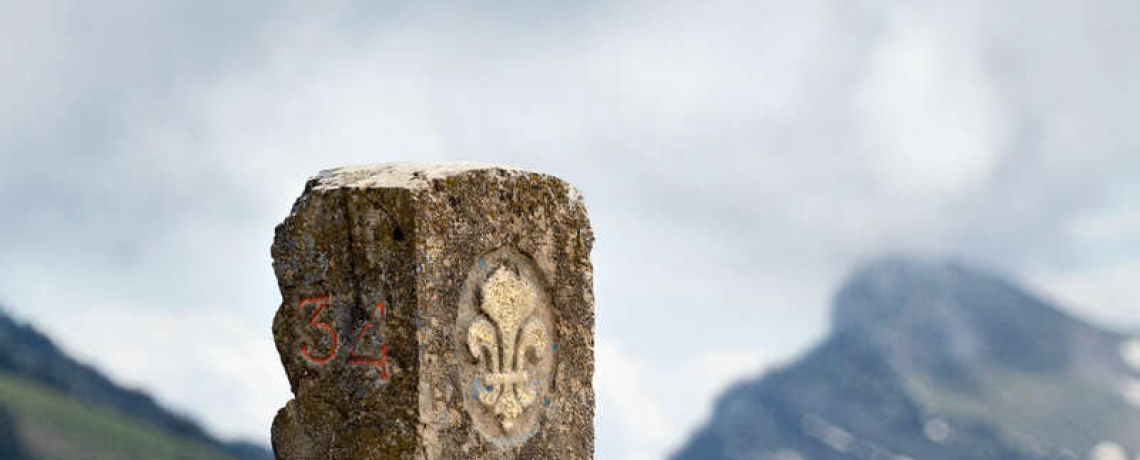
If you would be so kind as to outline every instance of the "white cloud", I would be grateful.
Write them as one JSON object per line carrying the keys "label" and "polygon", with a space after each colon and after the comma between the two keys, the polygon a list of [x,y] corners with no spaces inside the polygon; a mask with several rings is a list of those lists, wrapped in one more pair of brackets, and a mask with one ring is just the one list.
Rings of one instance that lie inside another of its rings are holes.
{"label": "white cloud", "polygon": [[[1011,124],[995,81],[985,67],[976,21],[972,14],[946,4],[920,3],[894,6],[887,14],[885,35],[880,38],[869,60],[869,69],[856,96],[859,115],[876,174],[893,189],[931,193],[935,197],[956,195],[985,181],[1009,141]],[[947,14],[962,21],[952,22],[944,18]]]}
{"label": "white cloud", "polygon": [[[343,0],[227,15],[239,31],[191,56],[178,53],[214,36],[166,17],[118,33],[114,8],[94,17],[91,35],[69,36],[57,28],[67,1],[0,18],[25,18],[36,52],[0,42],[26,59],[28,74],[0,73],[0,96],[13,96],[22,110],[0,113],[0,128],[44,145],[32,160],[0,137],[0,209],[22,218],[0,223],[0,293],[19,312],[126,381],[141,384],[225,434],[265,437],[272,412],[286,400],[284,377],[266,335],[278,298],[267,255],[273,227],[285,215],[307,176],[329,166],[390,160],[465,159],[506,162],[563,176],[584,191],[598,238],[595,253],[598,323],[599,448],[606,458],[661,457],[708,414],[710,398],[733,380],[796,354],[825,332],[830,293],[855,262],[883,251],[953,254],[981,260],[1030,279],[1081,311],[1108,321],[1136,323],[1136,245],[1129,243],[1136,200],[1120,200],[1101,218],[1087,213],[1111,182],[1136,182],[1126,166],[1107,176],[1099,167],[1137,164],[1126,147],[1140,145],[1128,123],[1136,101],[1109,89],[1132,83],[1140,71],[1127,66],[1132,41],[1090,34],[1067,20],[1078,14],[1087,25],[1133,17],[1102,1],[1070,11],[1052,4],[1027,16],[1015,4],[816,0],[782,3],[735,0],[596,3],[560,10],[483,2],[472,8],[430,1],[376,4]],[[61,137],[55,122],[22,113],[70,113],[78,122]],[[216,377],[212,393],[185,383],[189,371]],[[140,345],[100,354],[128,332],[139,334]],[[68,333],[57,319],[71,314],[87,334]],[[192,2],[212,24],[219,4]],[[1076,266],[1066,262],[1074,252],[1101,254]],[[254,367],[224,352],[228,348],[256,358]],[[137,318],[147,330],[135,332],[119,323]],[[116,49],[115,59],[83,58]],[[131,8],[138,17],[165,9]]]}
{"label": "white cloud", "polygon": [[1076,269],[1066,269],[1043,272],[1031,278],[1035,285],[1060,300],[1062,305],[1080,313],[1105,325],[1129,325],[1140,324],[1140,287],[1135,280],[1140,280],[1140,260],[1125,260]]}
{"label": "white cloud", "polygon": [[267,427],[277,409],[291,394],[266,324],[252,324],[231,308],[205,303],[199,309],[180,311],[153,309],[118,308],[95,301],[87,304],[85,309],[71,313],[67,322],[42,322],[50,335],[82,359],[108,371],[115,380],[145,390],[176,411],[201,417],[210,431],[227,436],[268,442]]}
{"label": "white cloud", "polygon": [[641,455],[643,459],[660,458],[664,447],[670,440],[669,436],[675,429],[669,426],[672,422],[667,418],[661,401],[654,400],[647,388],[652,382],[643,365],[627,356],[617,348],[599,339],[595,346],[597,364],[595,382],[599,405],[599,417],[612,417],[620,421],[616,426],[623,430],[626,441],[614,449],[620,452],[609,453],[604,450],[609,447],[603,443],[598,446],[599,454],[627,460],[638,460]]}
{"label": "white cloud", "polygon": [[[1078,260],[1084,263],[1116,264],[1129,262],[1133,253],[1140,248],[1140,214],[1135,209],[1136,203],[1140,202],[1140,183],[1133,181],[1123,181],[1110,187],[1099,205],[1085,209],[1064,227],[1066,232],[1086,250]],[[1140,170],[1140,165],[1135,169]],[[1128,170],[1126,165],[1123,170]]]}
{"label": "white cloud", "polygon": [[655,366],[652,361],[634,358],[610,341],[600,337],[596,344],[597,362],[595,383],[599,401],[599,416],[610,420],[604,426],[609,431],[599,434],[598,458],[633,460],[665,458],[711,414],[711,402],[732,383],[757,375],[765,368],[774,364],[773,358],[763,351],[752,349],[710,349],[694,356],[677,353],[674,361],[665,367]]}

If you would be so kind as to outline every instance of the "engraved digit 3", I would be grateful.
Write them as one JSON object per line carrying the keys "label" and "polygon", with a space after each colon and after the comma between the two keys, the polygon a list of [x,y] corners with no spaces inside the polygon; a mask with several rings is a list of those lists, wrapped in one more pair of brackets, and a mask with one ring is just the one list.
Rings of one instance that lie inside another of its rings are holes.
{"label": "engraved digit 3", "polygon": [[[380,378],[384,380],[388,379],[387,352],[387,346],[381,336],[380,359],[374,359],[363,356],[357,354],[362,339],[367,331],[376,326],[373,321],[366,322],[358,334],[349,357],[349,365],[369,365],[379,367],[381,372]],[[373,310],[374,319],[377,311],[378,313],[378,322],[383,323],[385,319],[385,302],[379,302]]]}
{"label": "engraved digit 3", "polygon": [[300,349],[302,356],[312,363],[317,364],[324,364],[337,354],[338,346],[338,337],[333,327],[324,321],[316,321],[321,312],[330,304],[330,296],[324,296],[322,297],[312,297],[302,299],[299,304],[299,310],[303,313],[307,305],[316,305],[316,308],[310,319],[308,324],[310,328],[323,329],[331,339],[331,349],[326,355],[318,357],[312,356],[309,351],[309,347],[307,343],[302,343]]}

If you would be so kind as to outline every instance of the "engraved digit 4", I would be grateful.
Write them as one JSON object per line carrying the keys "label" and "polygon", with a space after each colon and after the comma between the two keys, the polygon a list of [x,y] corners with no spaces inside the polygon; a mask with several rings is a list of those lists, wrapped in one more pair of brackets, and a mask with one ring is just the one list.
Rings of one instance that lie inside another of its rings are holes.
{"label": "engraved digit 4", "polygon": [[[380,378],[385,380],[389,378],[387,360],[387,344],[383,343],[383,339],[381,338],[380,354],[379,358],[368,357],[357,354],[357,351],[360,347],[360,343],[366,332],[376,326],[373,321],[366,322],[358,334],[349,357],[349,365],[369,365],[378,367],[381,373]],[[375,307],[373,313],[375,320],[378,311],[378,322],[383,323],[385,319],[385,302],[380,302]]]}
{"label": "engraved digit 4", "polygon": [[323,364],[335,356],[338,349],[338,338],[336,332],[332,326],[323,321],[317,321],[318,317],[325,308],[329,306],[330,300],[330,296],[324,296],[322,297],[312,297],[302,299],[299,304],[299,309],[303,313],[307,305],[315,305],[316,308],[308,323],[310,328],[323,329],[331,339],[331,345],[330,350],[326,355],[318,357],[312,356],[309,351],[309,347],[307,343],[302,343],[300,349],[302,356],[312,363],[317,364]]}

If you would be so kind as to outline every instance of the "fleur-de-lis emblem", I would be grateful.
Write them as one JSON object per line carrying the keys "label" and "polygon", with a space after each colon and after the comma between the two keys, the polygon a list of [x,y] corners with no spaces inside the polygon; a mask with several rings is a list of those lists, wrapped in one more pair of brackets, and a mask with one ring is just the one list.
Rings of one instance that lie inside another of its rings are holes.
{"label": "fleur-de-lis emblem", "polygon": [[518,275],[505,267],[500,267],[486,280],[481,289],[482,299],[480,310],[491,319],[481,317],[472,323],[467,333],[467,348],[480,364],[482,386],[477,398],[496,415],[504,431],[510,431],[517,420],[537,399],[536,367],[545,357],[547,346],[547,329],[541,318],[534,314],[538,299],[537,289],[533,282]]}

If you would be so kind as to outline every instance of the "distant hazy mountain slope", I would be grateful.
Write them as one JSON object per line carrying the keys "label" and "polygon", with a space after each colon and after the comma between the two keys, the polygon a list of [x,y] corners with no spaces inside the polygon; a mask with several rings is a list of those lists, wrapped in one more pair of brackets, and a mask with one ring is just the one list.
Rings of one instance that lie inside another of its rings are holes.
{"label": "distant hazy mountain slope", "polygon": [[[141,423],[179,439],[242,459],[272,459],[272,454],[265,448],[246,443],[224,443],[213,438],[194,422],[183,416],[168,411],[143,392],[124,388],[115,384],[96,370],[65,355],[45,336],[30,326],[17,323],[0,310],[0,369],[1,381],[9,383],[12,387],[2,388],[0,392],[35,386],[51,390],[51,394],[85,404],[98,413],[103,408],[122,415],[133,423]],[[9,412],[19,423],[27,420],[27,406],[8,405]],[[204,457],[185,456],[181,458],[215,458],[211,456]],[[0,399],[11,399],[9,395],[0,394]]]}
{"label": "distant hazy mountain slope", "polygon": [[953,264],[891,258],[871,264],[856,272],[836,295],[831,336],[794,364],[731,388],[716,404],[712,418],[674,455],[673,460],[916,459],[1090,459],[1093,452],[1122,451],[1131,459],[1140,454],[1140,369],[1128,367],[1120,353],[1126,337],[1096,328],[1075,319],[999,277]]}
{"label": "distant hazy mountain slope", "polygon": [[[95,459],[134,460],[238,460],[239,458],[217,446],[164,430],[150,423],[111,409],[85,403],[55,390],[4,374],[0,373],[0,411],[10,414],[13,427],[12,447],[23,452],[18,458],[50,460],[91,460]],[[9,456],[0,456],[6,460],[10,460]]]}
{"label": "distant hazy mountain slope", "polygon": [[20,439],[17,421],[4,407],[0,406],[0,459],[11,460],[27,460],[29,458],[23,446],[24,442]]}

